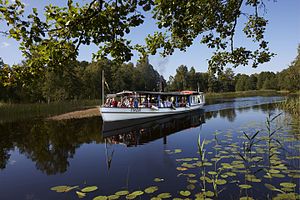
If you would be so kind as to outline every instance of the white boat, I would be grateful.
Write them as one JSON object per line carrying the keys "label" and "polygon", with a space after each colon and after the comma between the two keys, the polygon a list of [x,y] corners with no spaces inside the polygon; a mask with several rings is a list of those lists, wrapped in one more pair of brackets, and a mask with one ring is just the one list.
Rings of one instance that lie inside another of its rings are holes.
{"label": "white boat", "polygon": [[[116,121],[145,118],[158,117],[178,114],[185,113],[202,108],[204,106],[205,102],[204,94],[202,92],[192,91],[170,92],[158,92],[136,91],[124,91],[114,94],[108,94],[107,97],[106,103],[100,107],[100,110],[103,121]],[[115,98],[119,100],[117,105]]]}

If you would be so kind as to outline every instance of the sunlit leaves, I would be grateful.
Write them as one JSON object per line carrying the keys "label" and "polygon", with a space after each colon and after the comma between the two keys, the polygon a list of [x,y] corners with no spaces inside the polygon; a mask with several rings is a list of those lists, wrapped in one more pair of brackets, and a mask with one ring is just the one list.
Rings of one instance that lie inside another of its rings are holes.
{"label": "sunlit leaves", "polygon": [[[201,34],[200,42],[216,50],[209,63],[211,71],[215,72],[222,69],[228,64],[232,64],[234,68],[239,65],[247,65],[250,60],[254,61],[251,66],[255,67],[259,64],[269,61],[274,54],[270,53],[268,47],[268,42],[264,40],[264,34],[268,21],[258,14],[257,10],[264,6],[263,2],[249,3],[242,5],[243,0],[239,2],[231,1],[204,1],[200,0],[184,2],[174,1],[154,1],[150,0],[144,1],[99,1],[94,0],[85,4],[76,4],[71,1],[64,7],[49,5],[44,8],[44,18],[39,16],[37,9],[33,8],[31,13],[24,16],[24,4],[19,1],[15,1],[11,4],[1,4],[0,17],[9,24],[9,36],[21,41],[20,45],[25,57],[30,60],[30,63],[34,66],[38,65],[56,67],[77,58],[79,46],[94,44],[98,46],[99,51],[93,55],[95,60],[110,56],[119,62],[129,61],[133,55],[132,51],[137,50],[144,56],[148,54],[155,54],[159,51],[164,56],[173,54],[176,48],[184,52]],[[125,37],[132,29],[143,24],[147,12],[157,21],[157,25],[160,30],[146,38],[146,46],[139,45],[132,45],[130,40]],[[248,16],[243,30],[245,37],[258,44],[254,50],[243,47],[235,47],[234,38],[237,28],[236,24],[242,13]],[[57,46],[56,50],[53,46]]]}

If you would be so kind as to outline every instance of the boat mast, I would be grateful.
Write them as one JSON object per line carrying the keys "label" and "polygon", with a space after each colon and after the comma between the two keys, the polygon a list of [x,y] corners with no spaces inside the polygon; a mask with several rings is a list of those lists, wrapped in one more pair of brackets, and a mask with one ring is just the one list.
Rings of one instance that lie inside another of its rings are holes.
{"label": "boat mast", "polygon": [[105,83],[104,76],[104,70],[102,70],[102,96],[101,94],[102,98],[102,105],[104,105],[104,81]]}

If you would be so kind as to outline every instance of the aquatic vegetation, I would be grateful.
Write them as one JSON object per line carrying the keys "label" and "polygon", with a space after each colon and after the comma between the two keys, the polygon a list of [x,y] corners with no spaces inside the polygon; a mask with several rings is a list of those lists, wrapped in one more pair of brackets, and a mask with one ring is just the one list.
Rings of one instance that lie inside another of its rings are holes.
{"label": "aquatic vegetation", "polygon": [[294,135],[289,133],[289,128],[281,126],[277,121],[281,118],[282,114],[268,114],[265,123],[250,123],[243,126],[223,131],[218,130],[214,132],[211,138],[204,138],[204,134],[199,133],[197,143],[197,153],[198,157],[190,156],[185,156],[185,149],[164,150],[164,154],[175,162],[174,170],[177,174],[177,178],[183,183],[180,189],[175,192],[166,191],[164,186],[170,183],[167,177],[152,177],[152,184],[143,188],[128,189],[119,191],[112,194],[106,194],[95,186],[90,186],[80,189],[79,186],[68,186],[64,185],[51,188],[51,190],[62,193],[66,192],[75,191],[79,198],[83,198],[94,195],[94,200],[111,199],[148,199],[157,200],[173,198],[174,199],[226,199],[229,195],[234,199],[300,199],[299,190],[299,182],[300,142]]}
{"label": "aquatic vegetation", "polygon": [[89,192],[92,192],[98,189],[98,187],[96,186],[89,186],[84,188],[80,191],[85,193]]}
{"label": "aquatic vegetation", "polygon": [[298,98],[289,98],[287,99],[283,102],[279,104],[279,107],[284,110],[297,117],[300,117],[300,96],[296,97]]}

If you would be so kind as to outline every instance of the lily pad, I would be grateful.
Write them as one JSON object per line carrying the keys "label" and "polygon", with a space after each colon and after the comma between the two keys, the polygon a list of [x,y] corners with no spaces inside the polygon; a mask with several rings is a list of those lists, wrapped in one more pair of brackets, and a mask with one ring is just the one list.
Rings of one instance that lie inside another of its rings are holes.
{"label": "lily pad", "polygon": [[88,192],[92,192],[98,189],[98,187],[96,186],[89,186],[84,188],[80,191],[87,193]]}
{"label": "lily pad", "polygon": [[233,166],[227,163],[221,163],[222,167],[225,169],[231,169],[232,167]]}
{"label": "lily pad", "polygon": [[184,163],[180,166],[184,167],[189,168],[195,168],[195,165],[187,163]]}
{"label": "lily pad", "polygon": [[284,183],[280,183],[280,186],[288,188],[292,188],[296,187],[296,184],[294,183],[286,182],[282,182]]}
{"label": "lily pad", "polygon": [[186,175],[190,178],[193,178],[197,176],[194,174],[188,174]]}
{"label": "lily pad", "polygon": [[165,180],[162,178],[155,178],[154,181],[157,182],[163,182]]}
{"label": "lily pad", "polygon": [[139,191],[132,192],[131,195],[139,196],[143,194],[144,194],[144,192],[139,190]]}
{"label": "lily pad", "polygon": [[200,179],[201,180],[203,181],[204,180],[209,183],[212,183],[213,182],[210,178],[206,176],[207,177],[201,176]]}
{"label": "lily pad", "polygon": [[71,186],[73,187],[69,187],[65,192],[68,192],[79,187],[80,186]]}
{"label": "lily pad", "polygon": [[130,194],[126,195],[126,199],[130,199],[128,200],[134,199],[138,196],[135,195]]}
{"label": "lily pad", "polygon": [[189,184],[188,186],[187,184],[187,189],[190,190],[194,190],[195,189],[195,185],[191,184]]}
{"label": "lily pad", "polygon": [[236,176],[236,173],[232,172],[226,172],[226,175],[231,176]]}
{"label": "lily pad", "polygon": [[120,196],[118,195],[110,195],[109,197],[108,195],[108,200],[115,200],[120,198]]}
{"label": "lily pad", "polygon": [[80,192],[81,191],[76,191],[77,196],[80,198],[82,198],[86,196],[86,193]]}
{"label": "lily pad", "polygon": [[180,195],[185,196],[186,197],[191,195],[191,192],[187,190],[188,191],[180,191]]}
{"label": "lily pad", "polygon": [[289,188],[285,187],[281,189],[282,191],[289,192],[293,192],[295,190],[293,188]]}
{"label": "lily pad", "polygon": [[206,166],[212,166],[213,164],[209,162],[204,162],[203,165]]}
{"label": "lily pad", "polygon": [[228,175],[226,174],[221,174],[220,176],[223,178],[228,178]]}
{"label": "lily pad", "polygon": [[119,191],[115,193],[115,195],[122,196],[129,194],[129,191],[125,190],[121,191]]}
{"label": "lily pad", "polygon": [[161,200],[161,198],[157,197],[153,197],[149,200]]}
{"label": "lily pad", "polygon": [[252,186],[247,184],[242,184],[238,186],[242,189],[248,189],[252,188]]}
{"label": "lily pad", "polygon": [[109,198],[106,196],[96,196],[98,197],[94,197],[93,200],[107,200]]}
{"label": "lily pad", "polygon": [[186,181],[192,184],[199,182],[198,181],[193,179],[189,179]]}
{"label": "lily pad", "polygon": [[216,184],[221,185],[223,185],[227,183],[227,181],[223,179],[218,179],[217,181],[216,179]]}
{"label": "lily pad", "polygon": [[174,153],[181,153],[183,151],[180,149],[175,149]]}
{"label": "lily pad", "polygon": [[57,186],[50,188],[52,190],[60,193],[65,192],[67,192],[70,187],[68,186],[63,185],[61,186]]}
{"label": "lily pad", "polygon": [[170,198],[171,196],[171,194],[169,193],[162,193],[157,196],[157,197],[162,199],[166,198]]}
{"label": "lily pad", "polygon": [[300,178],[300,174],[288,174],[288,176],[296,179]]}
{"label": "lily pad", "polygon": [[184,171],[188,170],[188,168],[182,167],[177,167],[176,169],[180,171]]}
{"label": "lily pad", "polygon": [[271,169],[270,168],[269,173],[276,174],[280,173],[280,171],[275,169]]}
{"label": "lily pad", "polygon": [[211,191],[208,191],[204,192],[205,196],[208,197],[213,197],[214,195],[215,194]]}
{"label": "lily pad", "polygon": [[292,199],[298,199],[294,197],[296,197],[296,194],[294,193],[281,193],[283,194],[278,194],[274,199],[278,200],[277,199],[281,200]]}
{"label": "lily pad", "polygon": [[212,175],[216,175],[218,173],[214,171],[209,171],[208,174]]}
{"label": "lily pad", "polygon": [[153,186],[149,187],[144,190],[145,192],[145,193],[149,194],[153,193],[158,190],[158,187],[156,186]]}
{"label": "lily pad", "polygon": [[280,178],[284,178],[286,176],[283,174],[272,174],[272,177]]}

